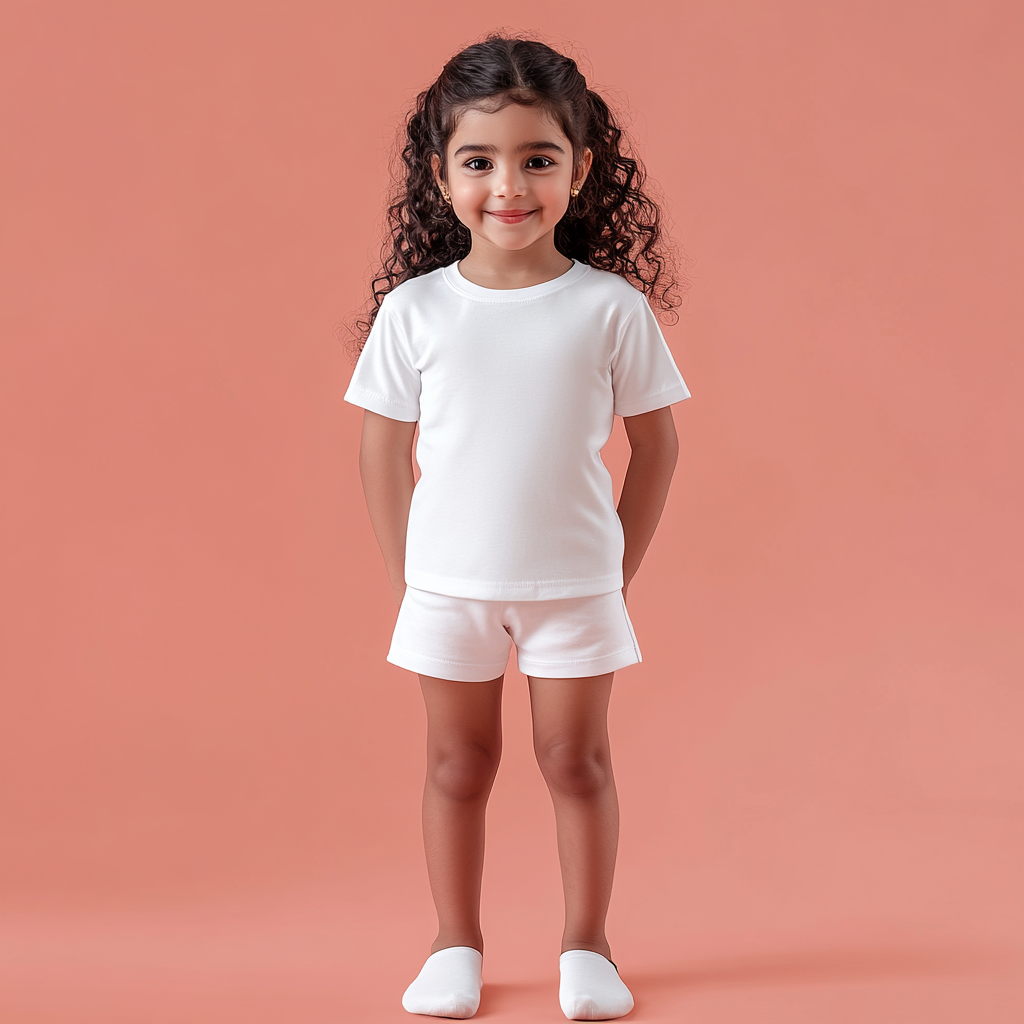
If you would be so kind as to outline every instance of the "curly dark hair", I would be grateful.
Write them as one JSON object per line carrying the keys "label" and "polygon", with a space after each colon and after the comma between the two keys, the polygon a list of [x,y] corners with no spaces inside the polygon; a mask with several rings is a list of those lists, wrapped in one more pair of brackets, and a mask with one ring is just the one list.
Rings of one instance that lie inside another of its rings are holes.
{"label": "curly dark hair", "polygon": [[401,159],[404,180],[396,180],[389,201],[380,270],[371,282],[372,306],[354,325],[356,355],[361,351],[385,296],[402,282],[459,261],[470,253],[471,234],[439,195],[430,158],[438,155],[442,180],[446,177],[446,149],[460,114],[469,107],[489,100],[487,110],[497,110],[510,103],[542,107],[553,117],[571,143],[577,166],[589,146],[594,156],[585,185],[555,229],[555,246],[563,255],[627,278],[645,293],[667,322],[675,322],[680,290],[664,229],[662,211],[645,188],[646,173],[639,159],[628,154],[626,138],[605,100],[590,88],[575,61],[539,41],[495,33],[455,54],[444,66],[436,81],[419,95],[406,121]]}

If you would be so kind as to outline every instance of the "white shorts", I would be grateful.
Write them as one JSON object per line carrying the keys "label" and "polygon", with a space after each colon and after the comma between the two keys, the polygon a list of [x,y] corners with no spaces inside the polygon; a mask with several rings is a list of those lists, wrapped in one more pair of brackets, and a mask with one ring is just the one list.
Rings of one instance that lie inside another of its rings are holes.
{"label": "white shorts", "polygon": [[484,600],[448,596],[407,587],[398,616],[387,661],[422,675],[458,681],[488,681],[504,674],[513,640],[516,644],[518,667],[523,674],[546,678],[578,678],[610,672],[643,661],[621,590],[593,596],[544,600]]}

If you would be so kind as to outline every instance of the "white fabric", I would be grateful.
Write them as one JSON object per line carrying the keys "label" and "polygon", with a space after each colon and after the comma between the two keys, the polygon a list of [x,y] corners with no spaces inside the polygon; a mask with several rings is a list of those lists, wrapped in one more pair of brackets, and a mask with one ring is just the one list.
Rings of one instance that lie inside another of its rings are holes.
{"label": "white fabric", "polygon": [[418,975],[405,991],[402,1001],[403,1008],[412,1013],[463,1019],[472,1017],[478,1009],[482,984],[482,956],[478,950],[464,945],[442,949],[429,956]]}
{"label": "white fabric", "polygon": [[610,436],[614,415],[635,416],[690,397],[645,295],[623,278],[576,262],[564,275],[532,287],[504,290],[484,288],[463,278],[456,263],[402,283],[385,296],[346,393],[344,400],[393,419],[420,422],[416,454],[421,473],[413,494],[408,525],[405,573],[407,585],[437,593],[477,599],[540,600],[607,593],[622,588],[623,534],[614,505],[611,479],[598,453]]}
{"label": "white fabric", "polygon": [[592,951],[576,949],[562,953],[559,961],[560,971],[559,1002],[564,1015],[571,1020],[602,1020],[618,1018],[629,1013],[634,1008],[634,1001],[631,993],[620,977],[614,964],[602,955]]}
{"label": "white fabric", "polygon": [[578,678],[610,672],[643,661],[621,591],[574,598],[533,601],[488,601],[455,597],[407,588],[400,608],[387,661],[423,675],[457,681],[483,682],[504,674],[513,640],[517,646],[518,666],[522,674],[545,678]]}

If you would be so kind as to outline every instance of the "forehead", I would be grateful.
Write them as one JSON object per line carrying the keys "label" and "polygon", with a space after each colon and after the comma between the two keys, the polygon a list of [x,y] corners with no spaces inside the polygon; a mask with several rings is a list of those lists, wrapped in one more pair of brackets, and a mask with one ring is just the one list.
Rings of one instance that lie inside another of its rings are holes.
{"label": "forehead", "polygon": [[475,106],[466,108],[458,115],[456,125],[448,144],[450,151],[468,143],[491,146],[501,149],[515,147],[523,142],[548,141],[568,144],[568,140],[557,122],[543,106],[526,106],[515,103],[510,103],[498,110]]}

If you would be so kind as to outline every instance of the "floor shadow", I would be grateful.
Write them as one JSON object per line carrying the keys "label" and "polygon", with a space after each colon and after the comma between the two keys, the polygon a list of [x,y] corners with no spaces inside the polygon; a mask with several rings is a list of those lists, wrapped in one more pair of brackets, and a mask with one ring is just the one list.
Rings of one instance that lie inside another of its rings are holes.
{"label": "floor shadow", "polygon": [[[629,985],[636,1001],[635,1014],[665,1008],[665,1002],[702,989],[731,989],[770,985],[804,985],[883,981],[890,979],[983,973],[1017,968],[1020,957],[1008,947],[950,946],[887,947],[874,945],[784,951],[689,961],[674,968],[646,972],[623,969],[623,980]],[[540,981],[484,984],[477,1019],[514,1010],[523,1014],[552,1003],[557,993],[557,977]]]}
{"label": "floor shadow", "polygon": [[480,1007],[474,1019],[503,1011],[522,1007],[523,1003],[538,998],[557,996],[557,979],[553,983],[549,980],[532,982],[491,984],[485,981],[482,987]]}
{"label": "floor shadow", "polygon": [[1017,958],[1010,949],[997,947],[886,947],[873,946],[794,951],[723,958],[691,963],[664,972],[624,972],[624,979],[637,994],[700,988],[751,986],[778,984],[806,984],[880,980],[888,978],[982,973],[1004,970],[1016,964]]}

